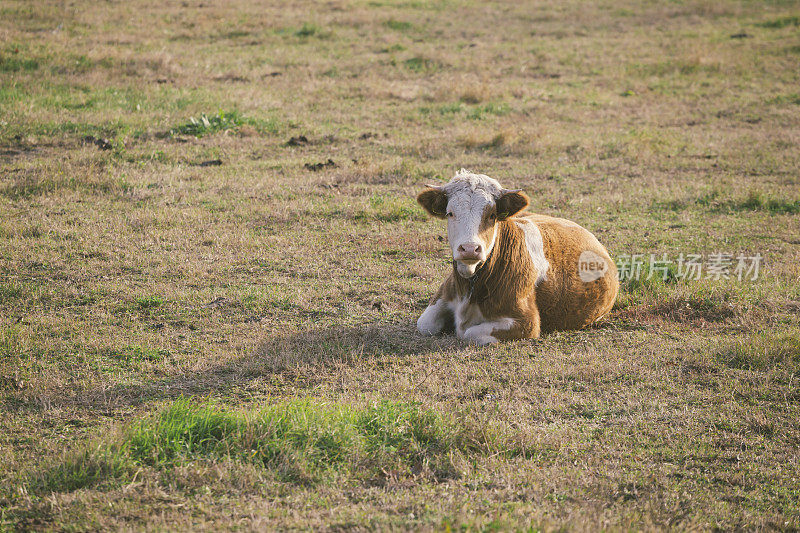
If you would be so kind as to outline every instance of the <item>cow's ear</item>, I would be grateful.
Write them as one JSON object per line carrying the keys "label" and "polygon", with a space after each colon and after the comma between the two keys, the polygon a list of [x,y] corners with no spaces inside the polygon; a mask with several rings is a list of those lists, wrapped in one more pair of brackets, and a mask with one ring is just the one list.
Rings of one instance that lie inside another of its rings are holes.
{"label": "cow's ear", "polygon": [[417,197],[417,200],[422,207],[431,215],[435,217],[442,218],[446,218],[447,198],[445,191],[441,188],[429,186],[429,188],[420,193]]}
{"label": "cow's ear", "polygon": [[502,220],[515,215],[529,205],[529,199],[525,193],[520,190],[503,190],[501,196],[496,200],[497,219]]}

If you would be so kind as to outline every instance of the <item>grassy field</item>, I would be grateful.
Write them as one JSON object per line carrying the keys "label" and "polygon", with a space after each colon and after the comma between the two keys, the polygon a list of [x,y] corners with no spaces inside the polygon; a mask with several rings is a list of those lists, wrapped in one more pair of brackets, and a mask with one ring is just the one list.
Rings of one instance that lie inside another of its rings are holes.
{"label": "grassy field", "polygon": [[[76,2],[1,0],[0,5],[0,530],[248,530],[279,529],[384,530],[798,530],[800,520],[800,2],[613,1],[485,2],[476,0],[295,2],[203,1]],[[676,277],[625,280],[613,316],[595,328],[481,349],[448,337],[422,338],[413,324],[450,268],[443,223],[428,219],[414,200],[424,183],[445,181],[463,166],[527,191],[534,211],[573,219],[595,233],[614,257],[726,253],[764,256],[758,279]]]}

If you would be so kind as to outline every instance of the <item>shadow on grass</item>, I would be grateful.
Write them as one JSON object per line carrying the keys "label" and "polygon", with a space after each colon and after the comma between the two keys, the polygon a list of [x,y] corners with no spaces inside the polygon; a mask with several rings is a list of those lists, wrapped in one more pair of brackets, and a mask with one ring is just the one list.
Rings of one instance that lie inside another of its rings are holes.
{"label": "shadow on grass", "polygon": [[4,408],[24,410],[63,406],[86,407],[111,412],[154,401],[174,399],[183,396],[197,396],[223,394],[234,389],[240,390],[252,381],[265,378],[273,378],[278,389],[281,383],[290,383],[293,390],[313,387],[341,368],[356,365],[362,361],[419,356],[466,345],[452,336],[424,337],[418,334],[412,323],[383,325],[319,328],[275,334],[263,338],[245,355],[216,363],[212,362],[205,368],[138,383],[95,383],[83,390],[68,385],[45,391],[33,391],[3,400]]}
{"label": "shadow on grass", "polygon": [[639,325],[678,324],[685,324],[697,327],[723,323],[736,317],[738,311],[735,305],[720,298],[711,297],[681,296],[672,296],[656,302],[641,303],[614,309],[610,315],[609,320],[622,324],[629,321]]}
{"label": "shadow on grass", "polygon": [[[210,355],[205,358],[209,362],[197,370],[185,370],[161,377],[145,373],[133,373],[125,382],[98,379],[84,388],[73,385],[63,385],[44,390],[29,389],[0,398],[0,404],[9,411],[40,411],[52,408],[68,408],[86,409],[110,415],[149,403],[175,399],[184,396],[231,395],[263,393],[280,396],[282,389],[294,393],[300,390],[311,389],[326,381],[334,380],[343,369],[358,367],[366,362],[386,363],[446,352],[483,350],[458,339],[452,333],[432,337],[419,335],[413,323],[323,327],[269,334],[260,339],[242,355],[215,361]],[[602,329],[626,329],[616,320],[610,319],[594,325],[583,332]]]}
{"label": "shadow on grass", "polygon": [[420,335],[412,324],[399,325],[344,327],[309,330],[292,334],[276,335],[263,339],[258,345],[252,357],[260,371],[269,372],[279,372],[292,371],[306,366],[325,367],[355,364],[363,360],[389,356],[404,357],[426,354],[446,348],[462,345],[454,336],[427,337]]}

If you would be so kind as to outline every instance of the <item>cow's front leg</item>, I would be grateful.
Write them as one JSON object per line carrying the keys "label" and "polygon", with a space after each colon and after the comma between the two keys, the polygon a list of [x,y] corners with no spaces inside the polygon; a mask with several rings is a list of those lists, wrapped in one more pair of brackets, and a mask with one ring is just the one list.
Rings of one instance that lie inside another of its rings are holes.
{"label": "cow's front leg", "polygon": [[481,346],[497,343],[501,337],[505,340],[509,338],[508,334],[515,330],[515,321],[510,318],[500,318],[500,319],[484,322],[470,327],[464,331],[462,338]]}
{"label": "cow's front leg", "polygon": [[540,329],[538,311],[533,316],[523,320],[515,320],[511,318],[502,318],[481,323],[468,328],[461,338],[482,346],[496,343],[500,341],[524,339],[525,338],[537,338],[540,333]]}
{"label": "cow's front leg", "polygon": [[449,303],[445,299],[440,298],[426,308],[417,321],[417,327],[419,332],[425,335],[436,335],[445,331],[451,331],[454,327],[454,317],[452,309]]}

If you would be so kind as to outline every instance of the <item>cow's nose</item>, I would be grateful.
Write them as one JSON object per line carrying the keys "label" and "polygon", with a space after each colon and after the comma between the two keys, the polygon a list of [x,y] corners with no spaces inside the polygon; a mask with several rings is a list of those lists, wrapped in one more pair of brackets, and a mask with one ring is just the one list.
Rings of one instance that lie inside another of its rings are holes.
{"label": "cow's nose", "polygon": [[480,259],[480,256],[482,249],[481,245],[477,244],[469,243],[461,244],[458,248],[460,258],[465,260]]}

